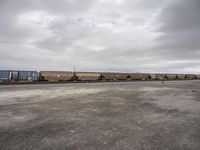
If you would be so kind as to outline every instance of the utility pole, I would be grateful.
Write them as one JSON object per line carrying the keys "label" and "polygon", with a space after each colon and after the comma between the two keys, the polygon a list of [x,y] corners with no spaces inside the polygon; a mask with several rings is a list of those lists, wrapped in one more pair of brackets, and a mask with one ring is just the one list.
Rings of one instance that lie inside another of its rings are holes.
{"label": "utility pole", "polygon": [[76,71],[76,66],[74,66],[74,74]]}
{"label": "utility pole", "polygon": [[161,80],[160,68],[159,71],[159,79]]}
{"label": "utility pole", "polygon": [[77,80],[76,71],[76,66],[74,66],[73,76],[73,80],[76,81]]}
{"label": "utility pole", "polygon": [[128,72],[127,65],[126,66],[126,74]]}

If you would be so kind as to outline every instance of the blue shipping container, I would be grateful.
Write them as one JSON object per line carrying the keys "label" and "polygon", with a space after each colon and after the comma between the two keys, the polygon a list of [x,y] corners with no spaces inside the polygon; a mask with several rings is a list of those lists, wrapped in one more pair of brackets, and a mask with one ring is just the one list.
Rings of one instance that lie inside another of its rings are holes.
{"label": "blue shipping container", "polygon": [[26,71],[19,71],[19,80],[28,80],[28,72]]}
{"label": "blue shipping container", "polygon": [[10,80],[10,71],[0,70],[0,80]]}
{"label": "blue shipping container", "polygon": [[38,72],[36,71],[19,71],[19,80],[32,81],[37,81],[38,79]]}
{"label": "blue shipping container", "polygon": [[28,81],[37,81],[39,76],[37,71],[29,71],[28,74]]}

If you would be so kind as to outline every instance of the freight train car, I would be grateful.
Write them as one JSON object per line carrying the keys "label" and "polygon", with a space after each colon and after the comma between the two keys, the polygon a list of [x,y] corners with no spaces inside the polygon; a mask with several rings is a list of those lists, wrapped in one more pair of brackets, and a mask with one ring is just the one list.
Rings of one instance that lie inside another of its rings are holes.
{"label": "freight train car", "polygon": [[100,78],[100,80],[130,80],[131,78],[131,76],[129,74],[125,73],[115,73],[112,72],[108,73],[101,73]]}
{"label": "freight train car", "polygon": [[152,80],[152,78],[151,74],[144,73],[143,76],[143,80]]}
{"label": "freight train car", "polygon": [[152,78],[150,74],[142,73],[131,73],[129,74],[132,80],[152,80]]}
{"label": "freight train car", "polygon": [[150,74],[152,80],[169,80],[169,78],[167,74],[162,74],[156,73],[154,74]]}
{"label": "freight train car", "polygon": [[161,81],[162,80],[169,80],[169,78],[167,74],[160,74]]}
{"label": "freight train car", "polygon": [[65,71],[40,71],[40,80],[51,81],[66,81],[73,80],[73,72]]}
{"label": "freight train car", "polygon": [[178,80],[184,80],[185,79],[185,75],[183,74],[178,74],[177,77],[178,75]]}
{"label": "freight train car", "polygon": [[132,73],[128,74],[130,75],[132,80],[142,80],[143,77],[141,73]]}
{"label": "freight train car", "polygon": [[169,80],[178,80],[178,75],[174,74],[169,74],[167,75]]}
{"label": "freight train car", "polygon": [[161,78],[160,74],[159,74],[153,73],[155,74],[151,74],[152,81],[153,80],[161,80]]}
{"label": "freight train car", "polygon": [[191,74],[186,74],[185,77],[186,80],[194,80],[198,79],[197,75]]}
{"label": "freight train car", "polygon": [[116,73],[115,76],[116,80],[127,80],[131,79],[131,76],[126,73]]}
{"label": "freight train car", "polygon": [[155,74],[151,73],[150,75],[150,79],[153,80],[155,80],[156,76]]}
{"label": "freight train car", "polygon": [[197,75],[196,75],[198,80],[200,80],[200,74],[199,74]]}
{"label": "freight train car", "polygon": [[91,81],[100,80],[101,74],[97,72],[77,72],[75,73],[76,79],[76,80],[87,81]]}
{"label": "freight train car", "polygon": [[116,75],[116,73],[101,73],[100,78],[102,80],[108,81],[111,80],[117,80]]}
{"label": "freight train car", "polygon": [[83,81],[95,81],[99,80],[106,81],[116,81],[123,80],[121,81],[132,80],[193,80],[200,79],[200,75],[190,74],[163,74],[157,73],[157,74],[137,73],[126,73],[106,72],[101,72],[103,73],[95,72],[80,72],[60,71],[39,71],[41,72],[33,71],[27,71],[7,70],[0,70],[0,82],[8,81],[36,81],[40,80],[45,81],[56,81],[54,82],[63,81],[78,81],[76,80]]}

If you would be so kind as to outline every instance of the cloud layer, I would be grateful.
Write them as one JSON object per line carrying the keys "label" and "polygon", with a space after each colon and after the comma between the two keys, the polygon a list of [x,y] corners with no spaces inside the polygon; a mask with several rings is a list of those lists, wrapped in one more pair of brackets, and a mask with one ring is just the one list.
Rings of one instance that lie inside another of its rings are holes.
{"label": "cloud layer", "polygon": [[99,0],[6,0],[0,0],[0,69],[23,69],[46,70],[72,70],[73,66],[77,66],[77,70],[84,71],[125,71],[127,67],[129,72],[134,72],[165,72],[196,73],[200,72],[200,13],[200,0],[162,0]]}

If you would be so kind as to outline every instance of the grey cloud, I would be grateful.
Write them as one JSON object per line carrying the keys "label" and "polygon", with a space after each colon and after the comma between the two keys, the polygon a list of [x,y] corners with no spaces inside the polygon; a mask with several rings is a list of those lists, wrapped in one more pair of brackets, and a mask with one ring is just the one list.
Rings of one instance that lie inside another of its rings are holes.
{"label": "grey cloud", "polygon": [[[198,0],[193,0],[189,1],[185,0],[180,0],[176,1],[169,1],[165,7],[163,9],[158,17],[157,21],[159,24],[157,32],[161,35],[155,39],[155,47],[152,48],[160,54],[160,56],[161,56],[168,59],[169,60],[199,60],[200,54],[200,44],[199,40],[200,32],[200,1]],[[187,67],[186,63],[184,67]]]}
{"label": "grey cloud", "polygon": [[36,4],[40,4],[41,7],[46,9],[50,11],[50,12],[57,13],[81,13],[89,8],[95,1],[93,0],[63,0],[42,0],[44,1],[40,1],[36,2]]}
{"label": "grey cloud", "polygon": [[191,1],[185,0],[178,0],[174,1],[170,1],[170,3],[165,7],[163,11],[160,15],[159,17],[161,25],[162,23],[160,30],[162,32],[164,31],[170,33],[193,31],[194,30],[199,30],[200,22],[200,1],[198,0],[189,0]]}
{"label": "grey cloud", "polygon": [[16,0],[2,0],[0,3],[0,59],[0,68],[13,68],[47,70],[71,70],[75,64],[79,70],[90,71],[124,71],[125,66],[128,66],[129,71],[148,72],[158,71],[160,69],[167,72],[175,72],[179,70],[191,71],[192,67],[195,71],[200,70],[199,64],[200,50],[199,38],[200,30],[199,26],[200,20],[199,16],[200,12],[200,5],[198,0],[179,0],[177,1],[169,0],[108,0]]}
{"label": "grey cloud", "polygon": [[70,43],[62,38],[63,39],[59,39],[58,37],[50,37],[52,38],[45,39],[42,41],[40,41],[36,42],[36,44],[38,47],[50,50],[59,52],[62,51],[66,50],[66,47],[70,45]]}

